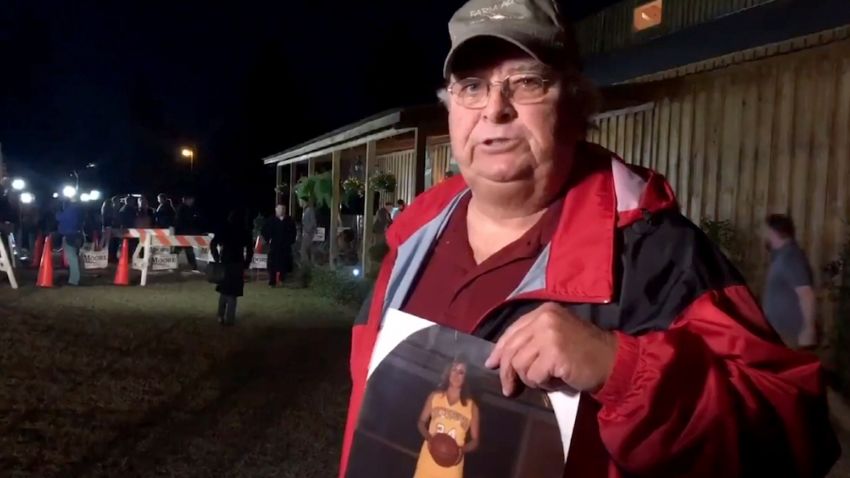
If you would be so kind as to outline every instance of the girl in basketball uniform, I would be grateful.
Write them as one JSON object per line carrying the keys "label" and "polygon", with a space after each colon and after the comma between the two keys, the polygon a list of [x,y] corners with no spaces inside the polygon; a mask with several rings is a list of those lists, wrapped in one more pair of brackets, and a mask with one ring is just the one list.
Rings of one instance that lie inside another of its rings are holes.
{"label": "girl in basketball uniform", "polygon": [[[447,367],[440,385],[426,400],[418,422],[418,428],[424,439],[417,464],[414,478],[462,478],[465,455],[479,447],[479,415],[478,406],[472,398],[466,378],[467,364],[465,360],[456,359]],[[429,441],[436,435],[441,433],[448,435],[454,439],[459,449],[457,462],[447,467],[439,465],[432,456]]]}

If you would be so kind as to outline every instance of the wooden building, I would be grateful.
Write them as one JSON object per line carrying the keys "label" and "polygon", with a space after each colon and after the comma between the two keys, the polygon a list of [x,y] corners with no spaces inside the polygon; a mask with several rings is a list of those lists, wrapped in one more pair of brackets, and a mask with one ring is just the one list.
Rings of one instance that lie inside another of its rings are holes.
{"label": "wooden building", "polygon": [[817,279],[822,281],[822,266],[836,259],[848,232],[846,224],[850,217],[850,2],[843,0],[626,0],[578,23],[577,29],[586,59],[586,73],[602,87],[603,96],[627,102],[632,107],[601,113],[589,138],[620,154],[625,160],[663,172],[675,190],[684,213],[697,223],[705,218],[731,221],[743,241],[742,269],[757,292],[761,286],[768,257],[758,237],[759,227],[768,213],[789,213],[797,224],[799,240],[808,253]]}

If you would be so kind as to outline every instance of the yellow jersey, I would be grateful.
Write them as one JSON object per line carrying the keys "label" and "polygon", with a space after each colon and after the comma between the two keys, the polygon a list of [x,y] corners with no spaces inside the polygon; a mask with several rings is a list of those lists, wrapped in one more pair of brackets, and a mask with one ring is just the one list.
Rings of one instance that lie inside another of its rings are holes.
{"label": "yellow jersey", "polygon": [[[461,400],[451,405],[445,392],[436,392],[430,397],[431,403],[431,416],[428,430],[430,434],[444,433],[454,438],[459,447],[463,447],[466,443],[466,437],[471,424],[474,402],[469,398],[464,406]],[[457,465],[450,467],[442,467],[436,463],[429,453],[427,441],[424,441],[421,448],[414,478],[462,478],[463,472],[463,460]]]}

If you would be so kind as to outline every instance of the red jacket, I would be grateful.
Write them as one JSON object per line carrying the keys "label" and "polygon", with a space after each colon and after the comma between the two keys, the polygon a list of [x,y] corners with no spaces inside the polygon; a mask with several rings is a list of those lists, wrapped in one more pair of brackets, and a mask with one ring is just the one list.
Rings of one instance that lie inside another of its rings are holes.
{"label": "red jacket", "polygon": [[[593,396],[583,394],[564,477],[685,476],[825,476],[836,459],[840,450],[829,424],[820,364],[815,356],[789,350],[780,343],[737,271],[702,232],[679,213],[672,190],[661,176],[651,171],[626,165],[601,148],[587,144],[567,195],[555,237],[513,295],[479,320],[474,335],[495,341],[512,321],[544,302],[557,301],[603,329],[617,331],[619,347],[613,372],[603,389]],[[390,307],[400,308],[430,247],[467,185],[458,176],[433,187],[414,202],[388,232],[389,254],[383,263],[371,298],[353,329],[351,366],[353,384],[339,476],[344,477],[354,432],[363,398],[369,361],[384,311]]]}

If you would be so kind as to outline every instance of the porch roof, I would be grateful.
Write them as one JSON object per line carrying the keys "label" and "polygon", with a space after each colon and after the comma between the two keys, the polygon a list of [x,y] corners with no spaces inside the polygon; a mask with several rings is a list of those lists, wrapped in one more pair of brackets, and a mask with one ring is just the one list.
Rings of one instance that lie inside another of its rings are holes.
{"label": "porch roof", "polygon": [[263,159],[263,163],[267,165],[273,164],[284,165],[300,162],[337,151],[356,147],[370,142],[388,138],[420,129],[427,133],[446,134],[446,109],[440,105],[426,105],[414,107],[391,109],[337,129],[281,152]]}

